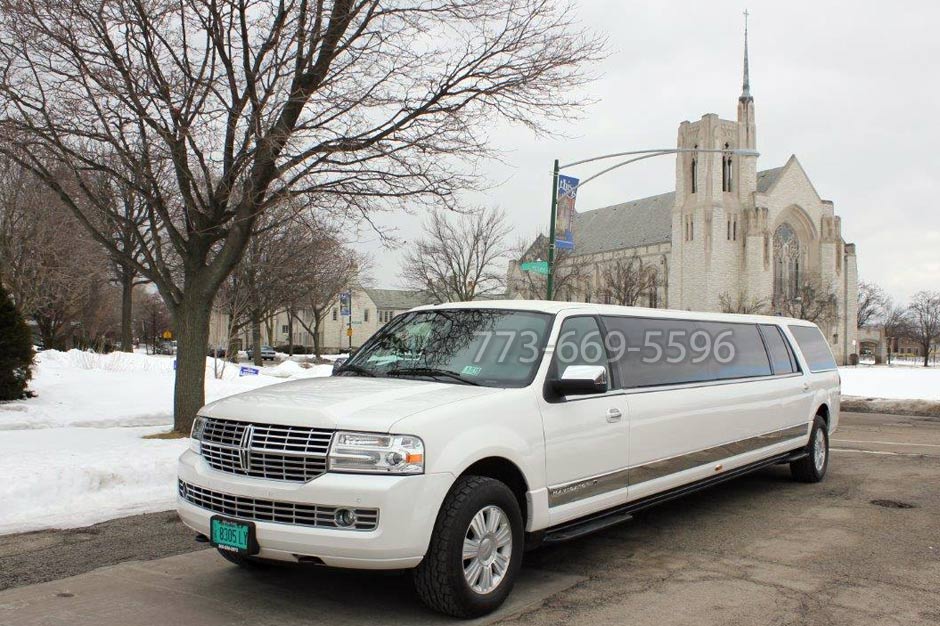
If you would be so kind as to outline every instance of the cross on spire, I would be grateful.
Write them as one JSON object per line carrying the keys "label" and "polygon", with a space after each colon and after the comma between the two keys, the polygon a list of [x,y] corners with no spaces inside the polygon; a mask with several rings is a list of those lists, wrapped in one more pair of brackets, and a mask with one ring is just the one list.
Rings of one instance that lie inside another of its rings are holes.
{"label": "cross on spire", "polygon": [[745,20],[744,47],[744,57],[743,78],[743,82],[741,99],[751,99],[749,80],[748,46],[748,21],[749,13],[746,9],[743,13]]}

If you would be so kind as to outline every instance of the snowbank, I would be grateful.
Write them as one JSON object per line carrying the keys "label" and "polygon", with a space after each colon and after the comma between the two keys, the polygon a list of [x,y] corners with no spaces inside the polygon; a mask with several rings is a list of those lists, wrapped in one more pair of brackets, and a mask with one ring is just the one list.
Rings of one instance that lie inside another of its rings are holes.
{"label": "snowbank", "polygon": [[842,381],[842,394],[846,396],[856,396],[870,398],[903,399],[940,401],[940,368],[932,368],[897,366],[860,366],[858,367],[844,367],[839,370]]}
{"label": "snowbank", "polygon": [[[173,357],[122,353],[103,355],[78,351],[61,352],[50,350],[38,354],[31,387],[38,397],[0,404],[0,533],[81,526],[121,516],[172,508],[175,500],[175,466],[177,457],[188,446],[188,440],[148,440],[143,436],[167,430],[172,423],[172,404],[174,377]],[[214,377],[214,359],[207,359],[206,402],[241,392],[291,379],[330,375],[330,365],[306,367],[291,361],[262,368],[259,375],[239,376],[239,364],[225,363],[219,379]]]}

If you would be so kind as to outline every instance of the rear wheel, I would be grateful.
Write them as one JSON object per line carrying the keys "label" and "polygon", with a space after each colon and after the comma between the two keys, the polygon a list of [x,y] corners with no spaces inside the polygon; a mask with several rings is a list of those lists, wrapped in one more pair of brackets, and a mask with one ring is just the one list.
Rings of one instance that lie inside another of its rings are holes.
{"label": "rear wheel", "polygon": [[829,456],[829,438],[825,422],[822,417],[817,415],[814,420],[809,442],[806,447],[807,456],[790,463],[791,474],[798,481],[811,483],[820,482],[824,477],[828,468]]}
{"label": "rear wheel", "polygon": [[431,608],[452,616],[466,618],[487,614],[499,607],[510,593],[521,563],[523,543],[523,524],[519,505],[510,489],[503,483],[487,477],[465,476],[458,479],[443,503],[436,522],[427,554],[414,573],[415,586],[419,596]]}

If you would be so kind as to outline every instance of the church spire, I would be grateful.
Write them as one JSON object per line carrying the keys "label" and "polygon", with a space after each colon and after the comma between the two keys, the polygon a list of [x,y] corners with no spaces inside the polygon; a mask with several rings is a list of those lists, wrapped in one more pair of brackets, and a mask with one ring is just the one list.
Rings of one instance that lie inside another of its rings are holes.
{"label": "church spire", "polygon": [[749,78],[748,47],[748,21],[749,13],[746,9],[743,14],[745,18],[744,49],[743,83],[742,89],[741,100],[751,100],[752,98],[750,91]]}

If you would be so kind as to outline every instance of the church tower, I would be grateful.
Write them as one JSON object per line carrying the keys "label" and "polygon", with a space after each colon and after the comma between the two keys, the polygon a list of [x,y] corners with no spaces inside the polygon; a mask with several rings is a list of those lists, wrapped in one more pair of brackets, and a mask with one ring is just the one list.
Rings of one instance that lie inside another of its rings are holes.
{"label": "church tower", "polygon": [[757,183],[757,156],[731,153],[737,150],[757,151],[754,99],[750,91],[747,23],[745,14],[744,60],[742,93],[738,99],[737,120],[722,120],[715,114],[707,114],[694,122],[684,121],[678,126],[675,203],[673,208],[671,249],[673,257],[670,267],[668,303],[670,307],[682,309],[721,310],[721,297],[734,300],[743,295],[742,272],[746,266],[745,247],[749,223],[756,221],[753,204]]}
{"label": "church tower", "polygon": [[[737,144],[738,148],[757,151],[755,111],[754,99],[750,92],[748,42],[747,11],[745,12],[744,57],[742,93],[738,100],[737,118],[738,132]],[[737,161],[737,171],[734,177],[738,191],[738,198],[742,208],[754,208],[749,206],[752,201],[752,192],[756,190],[757,156],[738,156],[733,159]]]}

